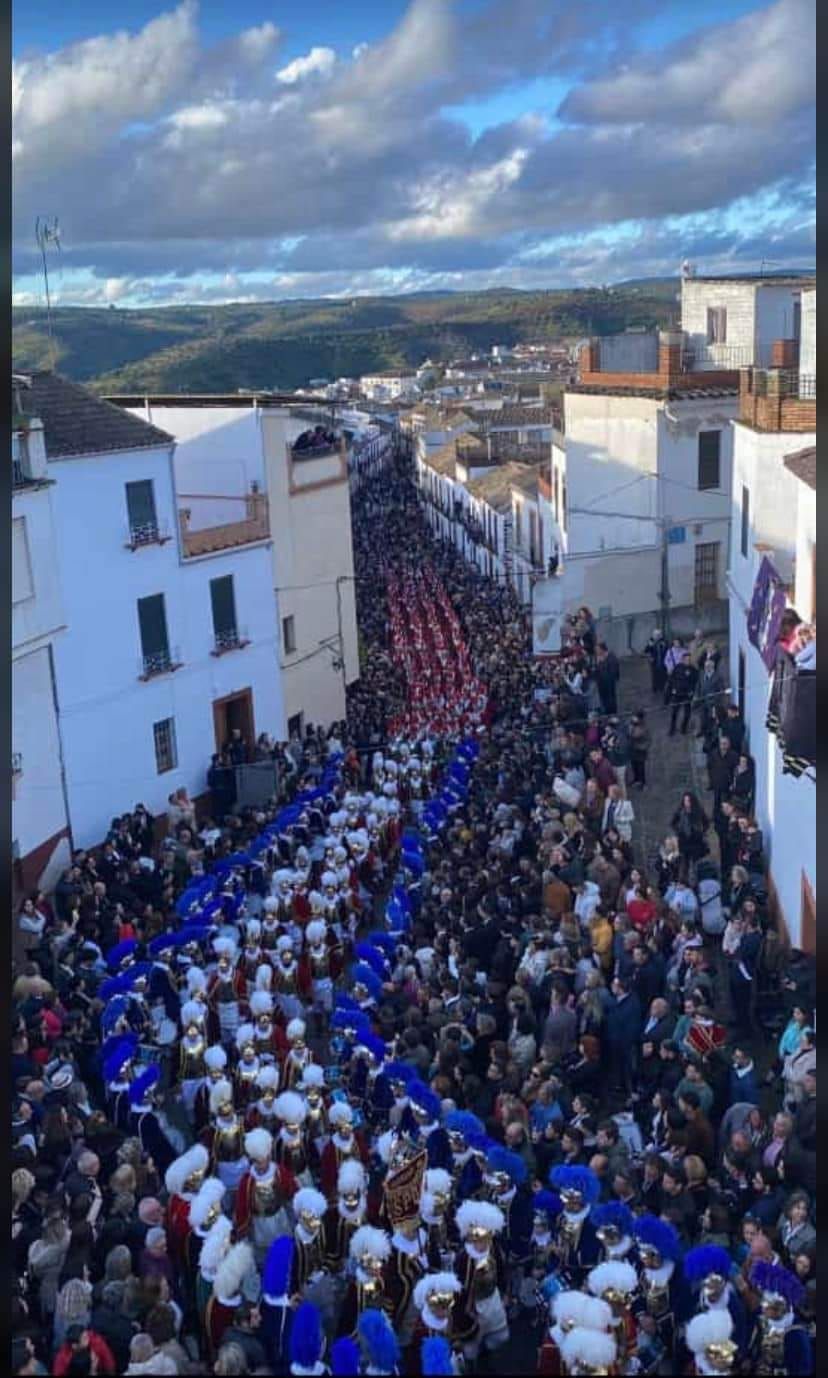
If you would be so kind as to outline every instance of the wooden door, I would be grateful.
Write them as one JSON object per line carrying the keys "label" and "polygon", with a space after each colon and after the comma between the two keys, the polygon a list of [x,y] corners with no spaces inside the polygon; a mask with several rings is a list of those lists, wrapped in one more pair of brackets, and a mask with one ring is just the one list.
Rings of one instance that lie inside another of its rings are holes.
{"label": "wooden door", "polygon": [[214,701],[213,707],[216,750],[220,752],[231,738],[234,730],[238,729],[247,747],[247,758],[251,759],[255,745],[255,730],[252,691],[249,687],[242,691]]}

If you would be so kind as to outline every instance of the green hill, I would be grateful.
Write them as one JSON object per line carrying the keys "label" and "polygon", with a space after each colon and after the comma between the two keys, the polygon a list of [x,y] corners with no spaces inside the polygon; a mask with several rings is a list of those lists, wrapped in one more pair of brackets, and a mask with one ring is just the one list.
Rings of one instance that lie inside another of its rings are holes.
{"label": "green hill", "polygon": [[507,346],[526,341],[573,339],[589,334],[610,334],[630,327],[653,328],[670,324],[677,312],[678,281],[655,281],[612,288],[526,292],[511,289],[340,300],[324,299],[210,307],[194,306],[142,309],[57,308],[53,313],[54,345],[50,345],[45,309],[15,308],[13,312],[13,364],[21,370],[48,367],[52,364],[67,376],[101,391],[232,391],[238,388],[287,389],[304,386],[313,377],[355,376],[378,369],[419,364],[427,356],[439,361],[497,344]]}

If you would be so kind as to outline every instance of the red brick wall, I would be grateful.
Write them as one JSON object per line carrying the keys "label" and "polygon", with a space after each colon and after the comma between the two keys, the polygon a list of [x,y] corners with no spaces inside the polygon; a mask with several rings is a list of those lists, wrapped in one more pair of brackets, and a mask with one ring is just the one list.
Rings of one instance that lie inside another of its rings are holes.
{"label": "red brick wall", "polygon": [[772,343],[771,360],[771,368],[793,369],[797,367],[798,359],[798,348],[797,341],[793,339],[780,339]]}
{"label": "red brick wall", "polygon": [[740,420],[758,430],[776,432],[814,432],[816,428],[816,399],[803,399],[792,397],[783,397],[776,393],[760,395],[743,388],[740,397]]}

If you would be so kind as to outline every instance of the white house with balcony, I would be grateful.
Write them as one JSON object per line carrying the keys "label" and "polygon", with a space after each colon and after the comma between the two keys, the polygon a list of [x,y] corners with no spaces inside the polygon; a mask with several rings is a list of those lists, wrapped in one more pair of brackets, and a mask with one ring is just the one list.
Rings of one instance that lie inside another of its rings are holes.
{"label": "white house with balcony", "polygon": [[175,442],[167,432],[53,373],[31,375],[30,407],[43,423],[47,474],[52,483],[55,537],[66,628],[53,645],[58,720],[72,842],[77,848],[100,844],[114,817],[141,801],[156,816],[164,814],[171,791],[183,784],[194,798],[204,794],[210,758],[238,728],[251,749],[259,732],[284,735],[284,710],[277,664],[278,624],[275,602],[261,592],[271,587],[267,509],[243,496],[235,507],[205,481],[202,494],[179,498],[176,487]]}
{"label": "white house with balcony", "polygon": [[775,913],[793,945],[815,952],[816,840],[816,801],[815,766],[797,775],[788,771],[778,740],[767,728],[771,653],[763,654],[762,636],[751,638],[747,617],[755,598],[761,598],[768,582],[778,588],[782,606],[792,606],[806,623],[816,618],[816,399],[785,395],[785,381],[763,372],[762,376],[776,386],[758,393],[753,370],[743,375],[739,417],[734,423],[732,540],[728,573],[730,676],[733,695],[741,705],[747,729],[748,748],[757,766],[755,814],[763,830],[770,869],[769,886]]}
{"label": "white house with balcony", "polygon": [[421,391],[416,370],[408,369],[389,369],[361,376],[359,381],[361,394],[370,400],[378,402],[386,402],[398,400],[413,400],[419,397]]}
{"label": "white house with balcony", "polygon": [[729,278],[694,276],[683,277],[681,329],[654,333],[638,332],[592,339],[579,348],[579,378],[564,393],[564,447],[553,445],[553,491],[566,484],[566,500],[554,503],[566,541],[565,611],[587,604],[598,618],[600,633],[619,655],[641,650],[654,626],[667,623],[663,630],[688,635],[697,625],[712,632],[725,630],[732,485],[732,422],[739,413],[740,369],[770,369],[775,380],[795,380],[803,318],[802,298],[810,286],[808,279],[753,276]]}
{"label": "white house with balcony", "polygon": [[251,542],[260,527],[266,556],[256,564],[257,603],[279,621],[271,636],[271,672],[279,683],[284,712],[283,737],[320,722],[325,727],[345,716],[345,687],[359,676],[350,504],[350,473],[369,472],[388,452],[389,436],[378,427],[360,426],[364,413],[346,413],[362,437],[356,452],[339,430],[333,444],[296,445],[317,423],[330,427],[330,407],[306,404],[293,407],[255,396],[123,398],[118,402],[176,437],[175,470],[180,502],[187,514],[187,539],[209,541],[209,530],[201,536],[201,526],[223,523],[234,513],[246,523]]}
{"label": "white house with balcony", "polygon": [[14,403],[12,429],[12,786],[13,889],[15,905],[25,892],[51,887],[70,860],[71,850],[66,785],[58,718],[54,647],[65,633],[66,621],[55,530],[54,483],[48,472],[42,422],[36,414],[27,376],[15,375],[12,380]]}

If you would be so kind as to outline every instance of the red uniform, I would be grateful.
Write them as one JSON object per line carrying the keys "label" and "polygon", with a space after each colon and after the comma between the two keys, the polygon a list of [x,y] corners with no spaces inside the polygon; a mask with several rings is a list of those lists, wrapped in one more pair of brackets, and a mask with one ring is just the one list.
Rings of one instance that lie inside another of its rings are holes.
{"label": "red uniform", "polygon": [[360,1131],[355,1131],[353,1135],[353,1148],[347,1153],[337,1146],[332,1136],[327,1142],[322,1153],[320,1163],[320,1191],[331,1201],[336,1201],[338,1174],[341,1163],[356,1157],[367,1169],[369,1157],[367,1145]]}
{"label": "red uniform", "polygon": [[[235,1205],[235,1234],[238,1239],[244,1238],[248,1232],[253,1211],[253,1196],[255,1180],[251,1172],[247,1172],[241,1179],[236,1192]],[[281,1205],[288,1205],[299,1187],[291,1170],[277,1164],[274,1180],[274,1188],[282,1198]]]}
{"label": "red uniform", "polygon": [[211,1359],[213,1363],[220,1349],[224,1332],[234,1324],[238,1306],[241,1300],[234,1306],[228,1306],[217,1298],[214,1293],[208,1300],[204,1317],[204,1326],[207,1336]]}
{"label": "red uniform", "polygon": [[192,1197],[185,1197],[174,1193],[169,1199],[167,1207],[166,1226],[170,1244],[170,1252],[178,1263],[182,1267],[186,1251],[186,1241],[191,1228],[189,1221],[190,1206]]}

